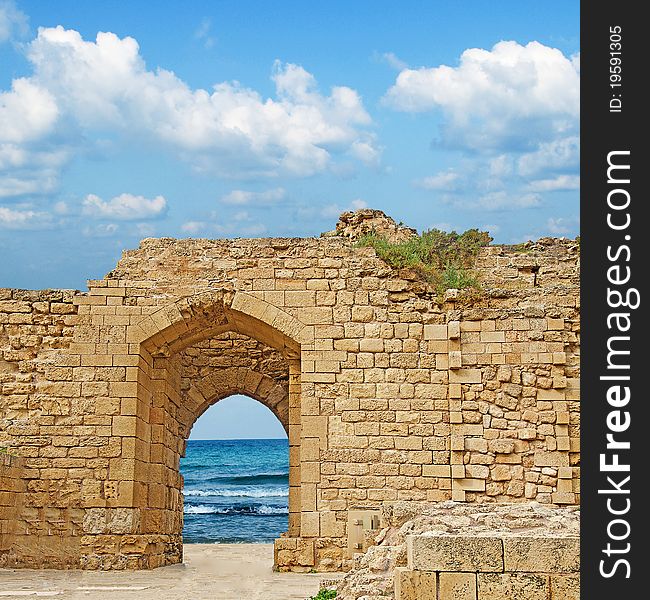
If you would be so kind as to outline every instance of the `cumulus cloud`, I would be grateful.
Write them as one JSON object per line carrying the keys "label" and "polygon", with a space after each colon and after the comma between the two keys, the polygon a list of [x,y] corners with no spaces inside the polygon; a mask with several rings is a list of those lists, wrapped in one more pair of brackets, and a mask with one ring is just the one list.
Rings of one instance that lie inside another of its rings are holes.
{"label": "cumulus cloud", "polygon": [[49,213],[41,211],[36,211],[30,208],[11,208],[0,206],[0,228],[5,229],[23,230],[32,229],[40,229],[50,226],[52,222],[52,218]]}
{"label": "cumulus cloud", "polygon": [[457,68],[444,65],[430,68],[405,69],[400,72],[395,83],[387,92],[384,101],[395,109],[408,112],[421,112],[440,108],[446,120],[441,128],[441,143],[451,147],[462,147],[477,150],[514,149],[522,151],[535,149],[537,144],[576,131],[579,112],[579,62],[577,58],[567,58],[558,50],[533,41],[524,46],[512,41],[501,41],[490,50],[474,48],[463,51]]}
{"label": "cumulus cloud", "polygon": [[124,193],[106,201],[93,194],[88,194],[82,203],[82,214],[99,219],[134,220],[143,220],[159,218],[167,212],[167,202],[163,196],[157,196],[151,199],[126,193]]}
{"label": "cumulus cloud", "polygon": [[[209,89],[192,88],[170,70],[147,68],[136,39],[98,32],[95,40],[85,40],[78,32],[61,27],[39,28],[37,37],[25,48],[34,73],[14,80],[10,89],[0,91],[0,197],[18,197],[31,194],[46,194],[56,190],[61,169],[82,146],[104,138],[156,144],[174,152],[197,172],[229,178],[302,177],[330,170],[333,174],[349,162],[377,166],[382,152],[370,127],[372,122],[358,93],[350,87],[335,86],[326,93],[319,91],[315,77],[299,65],[275,61],[270,72],[276,94],[267,98],[235,81],[218,82]],[[7,23],[17,23],[14,3],[0,1],[0,32],[9,31]],[[204,21],[197,31],[198,39],[207,43],[211,24]]]}
{"label": "cumulus cloud", "polygon": [[0,143],[7,144],[18,144],[35,140],[51,132],[58,115],[58,109],[54,97],[44,88],[25,78],[21,78],[13,80],[11,91],[0,93]]}
{"label": "cumulus cloud", "polygon": [[19,10],[13,0],[0,0],[0,44],[9,40],[16,34],[23,35],[28,31],[27,20],[26,14]]}
{"label": "cumulus cloud", "polygon": [[27,54],[34,67],[33,80],[54,96],[61,110],[86,129],[119,129],[126,133],[137,133],[168,144],[201,170],[228,176],[248,174],[306,176],[325,170],[330,164],[334,155],[344,153],[356,144],[373,144],[372,137],[364,128],[372,123],[358,93],[349,87],[333,87],[328,96],[319,92],[314,76],[298,65],[275,62],[271,76],[276,88],[276,98],[263,98],[259,93],[236,82],[219,82],[210,90],[191,88],[172,72],[161,68],[149,71],[140,53],[137,41],[129,37],[121,38],[112,33],[98,33],[95,41],[85,41],[79,33],[59,27],[40,29]]}
{"label": "cumulus cloud", "polygon": [[233,190],[221,198],[220,202],[224,204],[235,205],[250,205],[269,204],[281,200],[286,197],[286,190],[281,187],[259,192],[243,190]]}
{"label": "cumulus cloud", "polygon": [[576,171],[579,165],[579,137],[576,135],[566,137],[540,144],[536,151],[525,154],[518,159],[518,170],[521,175],[525,177],[533,177],[542,173],[548,172],[567,171]]}
{"label": "cumulus cloud", "polygon": [[5,92],[0,92],[0,198],[8,198],[39,194],[48,194],[57,188],[60,168],[68,160],[68,151],[64,145],[44,141],[55,131],[59,117],[59,111],[54,97],[43,87],[26,78],[20,78],[13,81],[11,89]]}

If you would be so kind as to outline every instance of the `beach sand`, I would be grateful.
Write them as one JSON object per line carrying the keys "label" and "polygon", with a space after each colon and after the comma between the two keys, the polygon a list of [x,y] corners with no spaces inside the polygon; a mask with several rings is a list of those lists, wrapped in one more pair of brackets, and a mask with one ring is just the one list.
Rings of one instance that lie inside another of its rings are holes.
{"label": "beach sand", "polygon": [[110,572],[0,569],[0,598],[30,598],[49,597],[78,600],[208,600],[303,600],[317,593],[321,580],[330,579],[337,574],[293,573],[276,573],[272,571],[273,546],[269,544],[185,544],[184,549],[184,564],[158,568],[152,571],[114,571]]}

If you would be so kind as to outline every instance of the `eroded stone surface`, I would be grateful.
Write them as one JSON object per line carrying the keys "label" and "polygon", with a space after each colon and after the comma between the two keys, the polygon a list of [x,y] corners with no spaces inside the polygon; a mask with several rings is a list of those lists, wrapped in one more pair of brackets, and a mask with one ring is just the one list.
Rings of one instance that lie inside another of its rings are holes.
{"label": "eroded stone surface", "polygon": [[[503,561],[502,547],[510,540],[550,538],[560,544],[569,543],[575,548],[579,532],[579,510],[575,507],[551,507],[538,504],[475,504],[447,502],[434,505],[423,503],[400,502],[385,506],[382,512],[382,523],[386,525],[376,539],[377,545],[370,548],[365,555],[358,555],[352,569],[339,584],[337,597],[346,600],[359,600],[365,596],[394,597],[395,583],[394,574],[395,568],[402,568],[401,575],[410,585],[413,590],[417,589],[417,574],[408,567],[407,538],[424,535],[439,540],[473,540],[480,536],[489,540],[498,539],[501,565]],[[489,579],[495,589],[518,589],[519,585],[526,587],[530,582],[526,579],[520,581],[516,579],[503,582]],[[558,590],[575,589],[576,581],[559,578],[556,585]],[[452,563],[457,557],[448,556],[445,563],[439,565],[441,569],[453,568],[464,571],[463,565]],[[479,562],[493,559],[479,554]],[[471,571],[480,571],[473,564]],[[429,566],[422,562],[423,569]],[[532,578],[533,583],[539,580]],[[459,550],[464,551],[461,544]]]}

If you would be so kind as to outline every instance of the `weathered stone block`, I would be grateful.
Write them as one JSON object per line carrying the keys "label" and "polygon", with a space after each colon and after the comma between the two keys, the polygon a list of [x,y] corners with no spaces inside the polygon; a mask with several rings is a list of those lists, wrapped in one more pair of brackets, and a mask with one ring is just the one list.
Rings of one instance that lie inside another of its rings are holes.
{"label": "weathered stone block", "polygon": [[424,325],[424,340],[448,340],[448,334],[447,325]]}
{"label": "weathered stone block", "polygon": [[[438,600],[475,600],[477,592],[476,575],[472,573],[443,572],[439,574],[439,593]],[[421,596],[418,598],[429,598],[426,596]]]}
{"label": "weathered stone block", "polygon": [[551,575],[550,580],[550,589],[551,593],[550,598],[552,600],[580,600],[580,577],[577,575],[569,576]]}
{"label": "weathered stone block", "polygon": [[407,554],[408,566],[413,569],[433,571],[500,572],[504,569],[502,544],[501,539],[493,537],[437,536],[418,535],[407,537]]}
{"label": "weathered stone block", "polygon": [[478,600],[549,600],[549,579],[548,575],[498,573],[478,573]]}
{"label": "weathered stone block", "polygon": [[395,600],[412,600],[433,599],[437,599],[437,581],[435,572],[417,571],[411,570],[405,567],[396,567],[394,573],[394,586]]}
{"label": "weathered stone block", "polygon": [[504,562],[506,571],[519,571],[535,573],[571,573],[579,571],[580,559],[580,543],[578,538],[507,537],[503,539],[504,551]]}
{"label": "weathered stone block", "polygon": [[449,381],[451,384],[456,383],[464,383],[468,384],[481,383],[482,377],[480,369],[460,369],[449,372]]}

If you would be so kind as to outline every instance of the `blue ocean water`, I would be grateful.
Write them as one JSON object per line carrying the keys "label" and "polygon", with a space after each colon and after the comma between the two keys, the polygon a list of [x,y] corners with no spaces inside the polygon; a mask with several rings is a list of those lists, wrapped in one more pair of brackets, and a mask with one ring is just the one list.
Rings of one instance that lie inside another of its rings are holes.
{"label": "blue ocean water", "polygon": [[187,442],[186,456],[181,461],[181,472],[184,477],[184,521],[183,538],[186,543],[269,543],[287,530],[288,514],[288,439],[265,440],[191,440]]}

